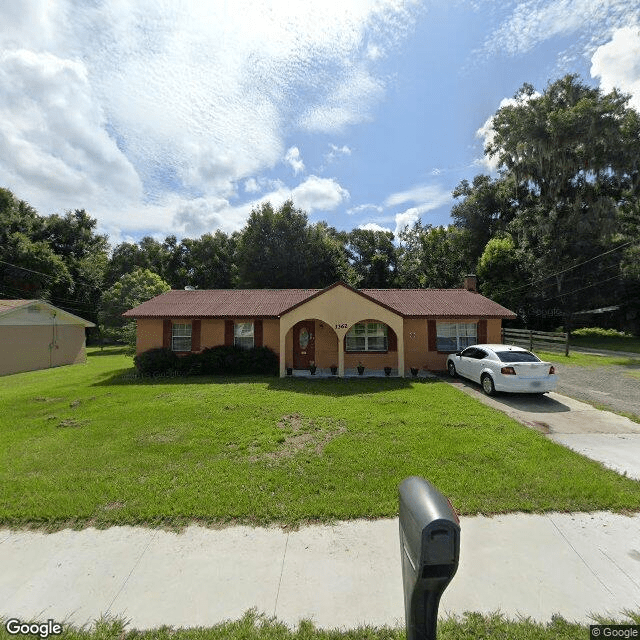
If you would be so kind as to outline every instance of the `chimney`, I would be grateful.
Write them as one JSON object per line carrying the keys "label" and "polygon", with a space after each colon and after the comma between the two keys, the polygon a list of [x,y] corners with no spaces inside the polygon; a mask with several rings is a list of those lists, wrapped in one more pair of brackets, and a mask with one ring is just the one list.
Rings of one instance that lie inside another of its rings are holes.
{"label": "chimney", "polygon": [[475,274],[469,274],[464,277],[463,284],[463,288],[469,291],[477,292],[477,279]]}

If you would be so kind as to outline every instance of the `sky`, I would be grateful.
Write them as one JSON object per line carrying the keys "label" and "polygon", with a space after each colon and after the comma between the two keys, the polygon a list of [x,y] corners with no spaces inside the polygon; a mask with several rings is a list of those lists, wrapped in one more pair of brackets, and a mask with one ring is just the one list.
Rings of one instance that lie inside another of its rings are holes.
{"label": "sky", "polygon": [[340,231],[361,228],[390,230],[395,234],[417,220],[436,226],[451,224],[452,191],[462,180],[497,170],[483,152],[493,115],[527,81],[541,93],[550,81],[574,72],[586,83],[610,91],[616,87],[632,95],[631,105],[640,111],[640,0],[289,0],[0,0],[0,185],[35,207],[42,216],[85,208],[114,245],[149,235],[161,240],[168,235],[194,238],[219,229],[226,233],[242,229],[251,211],[267,200],[276,208],[288,199],[308,214],[311,224],[323,220]]}

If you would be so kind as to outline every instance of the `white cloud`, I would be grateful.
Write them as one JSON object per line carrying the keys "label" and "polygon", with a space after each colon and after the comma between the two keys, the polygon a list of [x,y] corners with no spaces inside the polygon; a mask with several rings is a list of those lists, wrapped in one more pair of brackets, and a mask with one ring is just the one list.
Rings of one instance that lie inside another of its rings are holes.
{"label": "white cloud", "polygon": [[248,179],[244,182],[244,189],[246,193],[258,193],[261,189],[256,179],[252,177]]}
{"label": "white cloud", "polygon": [[420,207],[411,207],[403,212],[395,215],[395,222],[396,224],[394,232],[395,237],[398,237],[402,230],[407,226],[411,227],[420,217],[422,212]]}
{"label": "white cloud", "polygon": [[510,15],[486,40],[484,50],[490,54],[503,53],[514,55],[526,53],[542,42],[558,36],[564,36],[582,31],[579,38],[585,48],[609,36],[612,29],[636,22],[640,17],[640,8],[637,3],[624,0],[526,0],[517,2],[514,10]]}
{"label": "white cloud", "polygon": [[399,234],[406,225],[410,226],[422,216],[423,214],[436,209],[452,201],[451,192],[439,186],[429,185],[419,185],[406,191],[394,193],[387,198],[384,203],[388,207],[392,207],[412,202],[415,206],[410,207],[403,211],[395,214],[394,220],[396,224],[394,233],[397,238]]}
{"label": "white cloud", "polygon": [[410,202],[417,203],[422,207],[426,206],[429,208],[424,211],[431,209],[436,208],[451,200],[451,193],[439,186],[427,185],[421,185],[405,191],[394,193],[387,198],[384,203],[387,206],[394,206]]}
{"label": "white cloud", "polygon": [[[405,38],[421,8],[418,0],[326,0],[321,3],[281,3],[268,0],[236,0],[232,3],[209,3],[192,0],[173,3],[150,0],[114,0],[108,3],[75,3],[70,0],[26,0],[2,3],[3,26],[0,32],[1,69],[0,181],[46,214],[63,208],[84,207],[105,227],[114,228],[125,218],[127,234],[163,219],[195,229],[200,219],[215,220],[219,201],[232,202],[240,189],[249,194],[265,188],[279,194],[281,187],[255,177],[280,163],[285,153],[284,141],[298,125],[313,131],[335,130],[366,120],[384,92],[384,82],[376,74],[376,60]],[[348,198],[348,192],[334,182],[312,177],[296,191],[312,207],[332,207]],[[292,157],[294,172],[302,171],[302,159]],[[191,208],[183,204],[196,197]],[[162,214],[156,207],[170,207]]]}
{"label": "white cloud", "polygon": [[326,211],[335,209],[337,207],[350,197],[349,192],[338,184],[334,179],[321,178],[312,175],[290,192],[295,205],[309,212],[316,210]]}
{"label": "white cloud", "polygon": [[349,209],[345,212],[349,215],[359,214],[363,212],[372,210],[380,213],[384,210],[382,206],[368,203],[364,203],[366,204],[361,204]]}
{"label": "white cloud", "polygon": [[295,207],[303,210],[308,213],[333,210],[349,198],[349,193],[334,180],[310,176],[294,188],[289,188],[279,181],[255,181],[259,191],[268,185],[273,189],[248,202],[233,205],[230,200],[214,196],[209,196],[192,199],[188,199],[171,196],[162,204],[162,211],[172,211],[170,222],[166,220],[166,216],[160,216],[154,220],[154,215],[149,209],[149,215],[145,217],[145,228],[152,229],[161,228],[169,224],[185,236],[197,237],[207,232],[212,232],[218,229],[228,233],[240,230],[245,224],[251,210],[259,208],[263,202],[269,201],[275,210],[288,200],[292,200]]}
{"label": "white cloud", "polygon": [[324,157],[326,162],[330,163],[337,159],[341,157],[348,156],[352,155],[352,150],[346,145],[339,147],[334,144],[329,144],[330,150]]}
{"label": "white cloud", "polygon": [[615,31],[610,42],[598,48],[592,57],[591,76],[600,78],[600,86],[606,92],[611,92],[615,87],[631,95],[630,105],[640,112],[640,26],[622,28]]}
{"label": "white cloud", "polygon": [[298,147],[292,145],[287,151],[285,155],[285,161],[291,166],[294,171],[295,175],[303,171],[305,167],[300,155]]}
{"label": "white cloud", "polygon": [[299,123],[302,128],[312,132],[339,132],[344,130],[347,126],[372,120],[371,106],[381,99],[384,93],[384,86],[381,80],[374,77],[363,65],[349,70],[341,82],[336,86],[332,86],[326,97],[322,102],[307,109],[300,118]]}
{"label": "white cloud", "polygon": [[82,62],[58,57],[53,54],[14,49],[0,53],[0,182],[16,190],[23,199],[33,199],[32,205],[50,198],[71,206],[84,206],[84,202],[105,204],[109,199],[116,207],[124,198],[137,199],[142,195],[141,183],[132,165],[106,132],[104,114],[90,87],[87,70]]}
{"label": "white cloud", "polygon": [[358,226],[358,229],[387,232],[391,232],[390,228],[383,227],[376,223],[371,222],[364,224]]}

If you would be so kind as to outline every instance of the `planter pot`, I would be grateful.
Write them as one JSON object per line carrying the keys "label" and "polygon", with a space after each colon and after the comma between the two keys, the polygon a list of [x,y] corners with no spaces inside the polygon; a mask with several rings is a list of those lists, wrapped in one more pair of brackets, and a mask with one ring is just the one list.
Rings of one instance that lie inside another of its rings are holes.
{"label": "planter pot", "polygon": [[390,376],[392,368],[390,367],[384,367],[385,376]]}
{"label": "planter pot", "polygon": [[417,377],[419,370],[418,368],[411,368],[411,373],[413,377]]}
{"label": "planter pot", "polygon": [[286,375],[288,376],[292,376],[293,369],[289,367],[286,370]]}
{"label": "planter pot", "polygon": [[338,370],[338,367],[336,366],[332,366],[330,367],[332,375],[336,375]]}
{"label": "planter pot", "polygon": [[310,367],[309,370],[311,374],[311,375],[315,375],[316,371],[316,367]]}
{"label": "planter pot", "polygon": [[364,366],[359,366],[357,367],[358,373],[359,375],[363,375],[365,368]]}

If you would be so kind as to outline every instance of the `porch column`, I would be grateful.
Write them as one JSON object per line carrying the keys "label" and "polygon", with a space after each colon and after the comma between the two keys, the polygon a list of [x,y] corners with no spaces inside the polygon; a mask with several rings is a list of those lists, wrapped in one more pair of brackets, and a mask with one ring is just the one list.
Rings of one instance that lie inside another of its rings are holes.
{"label": "porch column", "polygon": [[281,378],[285,377],[286,373],[285,359],[286,357],[285,349],[286,341],[286,330],[283,326],[282,319],[280,322],[280,341],[279,354],[280,376]]}
{"label": "porch column", "polygon": [[344,377],[344,336],[338,336],[338,377]]}
{"label": "porch column", "polygon": [[398,372],[400,377],[405,377],[405,368],[404,361],[405,363],[404,354],[404,333],[403,329],[397,333],[398,362]]}

